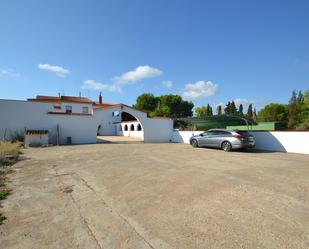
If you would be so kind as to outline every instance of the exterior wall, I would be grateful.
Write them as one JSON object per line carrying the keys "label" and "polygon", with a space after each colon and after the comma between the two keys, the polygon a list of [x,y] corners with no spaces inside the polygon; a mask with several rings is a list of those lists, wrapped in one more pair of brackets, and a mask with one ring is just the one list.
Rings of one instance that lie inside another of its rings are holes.
{"label": "exterior wall", "polygon": [[95,143],[97,142],[97,127],[93,120],[93,116],[82,116],[55,114],[49,114],[48,119],[50,138],[50,143],[56,144],[57,140],[57,126],[59,126],[59,144],[67,144],[67,137],[72,137],[72,144]]}
{"label": "exterior wall", "polygon": [[189,141],[192,136],[195,135],[201,134],[204,131],[174,131],[172,137],[172,142],[179,143],[184,143],[189,144]]}
{"label": "exterior wall", "polygon": [[25,135],[25,142],[24,140],[25,147],[31,146],[33,144],[48,145],[48,140],[49,142],[48,135],[49,134],[33,134],[29,135]]}
{"label": "exterior wall", "polygon": [[116,135],[117,131],[117,128],[115,123],[117,123],[121,121],[121,114],[118,116],[113,116],[113,112],[118,111],[119,111],[119,107],[114,107],[116,108],[108,108],[100,110],[94,112],[94,116],[93,114],[95,124],[97,125],[96,130],[96,132],[99,125],[100,125],[101,128],[99,130],[99,135],[108,135],[106,136],[112,135]]}
{"label": "exterior wall", "polygon": [[[113,111],[127,112],[132,115],[141,123],[144,133],[144,142],[169,142],[172,136],[173,130],[173,120],[169,119],[164,119],[148,118],[146,113],[130,108],[126,106],[114,106],[116,107],[107,108],[95,111],[94,114],[95,120],[96,118],[97,125],[101,125],[106,131],[110,131],[112,133],[108,134],[103,132],[104,135],[116,135],[117,127],[113,121],[107,121],[111,116]],[[120,118],[115,122],[120,122]]]}
{"label": "exterior wall", "polygon": [[[68,137],[72,137],[72,144],[87,143],[96,143],[97,130],[99,125],[101,126],[100,135],[117,135],[117,125],[121,120],[121,112],[127,112],[134,116],[141,123],[143,131],[143,138],[145,142],[167,142],[171,140],[173,129],[173,121],[170,119],[156,119],[148,118],[146,113],[124,106],[119,105],[111,108],[105,108],[100,110],[94,111],[92,115],[49,114],[48,112],[55,112],[53,103],[38,102],[11,100],[0,100],[0,140],[6,139],[10,139],[12,135],[16,132],[23,134],[26,129],[31,130],[49,130],[49,143],[56,144],[58,136],[61,144],[66,144]],[[70,103],[73,113],[82,113],[77,110],[87,104],[82,104]],[[120,112],[120,116],[112,116],[115,111]],[[139,136],[139,133],[134,135]]]}
{"label": "exterior wall", "polygon": [[[127,122],[122,122],[118,124],[117,125],[117,134],[115,135],[119,136],[136,137],[143,139],[143,133],[144,135],[143,129],[139,131],[138,132],[137,128],[140,123],[137,121],[129,121]],[[125,128],[125,125],[127,125],[128,129],[127,131],[123,128]],[[134,130],[131,130],[131,126],[133,125],[134,126]]]}
{"label": "exterior wall", "polygon": [[[66,111],[66,106],[72,106],[72,113],[83,113],[83,107],[88,107],[88,113],[93,115],[92,104],[76,103],[66,102],[62,102],[60,103],[61,109],[59,109],[53,108],[53,112],[62,112],[62,113]],[[54,104],[51,105],[54,106]]]}
{"label": "exterior wall", "polygon": [[0,100],[0,140],[9,139],[15,133],[24,134],[25,129],[40,130],[49,130],[49,143],[55,144],[57,140],[57,125],[59,126],[60,134],[60,144],[66,144],[66,137],[71,136],[73,143],[96,143],[96,125],[92,120],[92,116],[79,116],[58,114],[46,114],[49,112],[53,112],[53,104],[49,103],[25,101],[7,100]]}
{"label": "exterior wall", "polygon": [[[309,131],[252,131],[251,134],[255,137],[256,143],[255,149],[259,150],[274,151],[284,152],[297,153],[309,154]],[[189,140],[192,135],[196,135],[201,133],[204,131],[173,131],[172,142],[181,143],[189,143]]]}
{"label": "exterior wall", "polygon": [[25,129],[42,130],[49,130],[48,119],[47,111],[53,111],[52,105],[48,103],[38,103],[25,101],[7,100],[0,100],[0,139],[10,139],[10,136],[16,133],[24,134]]}
{"label": "exterior wall", "polygon": [[309,131],[274,131],[264,132],[252,131],[251,134],[255,137],[256,141],[256,146],[255,148],[260,150],[279,151],[285,152],[298,153],[309,154]]}

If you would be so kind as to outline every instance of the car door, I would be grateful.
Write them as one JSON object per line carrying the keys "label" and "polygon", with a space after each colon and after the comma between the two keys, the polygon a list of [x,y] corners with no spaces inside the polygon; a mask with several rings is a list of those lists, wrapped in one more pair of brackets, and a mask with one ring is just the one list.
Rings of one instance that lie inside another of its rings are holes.
{"label": "car door", "polygon": [[205,146],[212,147],[217,147],[217,142],[219,133],[217,132],[219,131],[211,130],[213,131],[208,131],[209,134],[207,140],[207,145]]}
{"label": "car door", "polygon": [[226,131],[222,131],[218,130],[219,131],[215,131],[213,137],[212,143],[212,147],[221,148],[221,145],[223,141],[225,141],[227,136],[230,136],[230,133]]}
{"label": "car door", "polygon": [[208,137],[208,132],[205,132],[200,134],[198,139],[199,145],[200,146],[206,146]]}
{"label": "car door", "polygon": [[211,147],[212,147],[213,140],[212,142],[213,137],[213,133],[212,131],[209,131],[205,132],[201,134],[200,143],[199,142],[200,146]]}

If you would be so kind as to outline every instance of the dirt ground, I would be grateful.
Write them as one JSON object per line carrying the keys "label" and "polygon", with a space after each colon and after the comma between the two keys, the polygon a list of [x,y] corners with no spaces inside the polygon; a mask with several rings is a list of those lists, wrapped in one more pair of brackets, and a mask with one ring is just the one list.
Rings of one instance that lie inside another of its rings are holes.
{"label": "dirt ground", "polygon": [[181,144],[166,144],[122,143],[118,142],[92,145],[66,146],[23,150],[26,159],[13,166],[15,172],[10,175],[9,187],[13,188],[13,193],[3,204],[3,212],[8,218],[0,228],[0,249],[83,248],[87,249],[98,248],[189,248],[259,248],[284,249],[309,248],[309,155],[275,153],[224,152],[219,150],[196,148]]}

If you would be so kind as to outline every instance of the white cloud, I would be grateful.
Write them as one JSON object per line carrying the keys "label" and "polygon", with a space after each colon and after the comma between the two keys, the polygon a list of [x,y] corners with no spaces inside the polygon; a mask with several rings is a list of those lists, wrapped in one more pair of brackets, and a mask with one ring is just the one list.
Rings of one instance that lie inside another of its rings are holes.
{"label": "white cloud", "polygon": [[210,81],[204,82],[206,81],[198,81],[194,83],[189,83],[185,85],[185,90],[182,95],[183,95],[184,98],[191,99],[205,98],[209,97],[214,96],[217,94],[217,90],[218,86]]}
{"label": "white cloud", "polygon": [[259,99],[252,100],[246,99],[237,98],[235,99],[234,100],[236,106],[237,106],[241,104],[245,105],[254,104],[259,104],[263,102],[263,100]]}
{"label": "white cloud", "polygon": [[38,68],[44,70],[45,70],[56,73],[57,75],[61,77],[65,77],[70,74],[70,71],[69,70],[64,68],[60,66],[47,64],[38,64]]}
{"label": "white cloud", "polygon": [[85,80],[83,85],[82,87],[83,89],[100,90],[112,92],[121,92],[121,88],[116,84],[108,84],[97,82],[94,80]]}
{"label": "white cloud", "polygon": [[156,77],[160,76],[163,72],[160,70],[156,68],[151,67],[147,65],[143,66],[138,66],[135,70],[126,72],[120,76],[114,78],[114,80],[120,84],[123,84],[131,82],[136,82],[144,79]]}
{"label": "white cloud", "polygon": [[8,69],[0,68],[0,78],[1,76],[8,77],[17,77],[21,75],[15,71],[15,70],[7,68]]}
{"label": "white cloud", "polygon": [[171,81],[164,81],[163,80],[162,85],[168,88],[171,88],[173,86],[173,82]]}

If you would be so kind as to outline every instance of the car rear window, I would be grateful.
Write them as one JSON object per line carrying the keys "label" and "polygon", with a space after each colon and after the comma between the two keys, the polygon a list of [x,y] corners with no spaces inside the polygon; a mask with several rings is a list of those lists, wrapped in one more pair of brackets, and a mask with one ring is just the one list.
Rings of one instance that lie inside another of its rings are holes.
{"label": "car rear window", "polygon": [[250,135],[248,131],[237,131],[238,134],[243,135],[248,135],[246,136]]}

